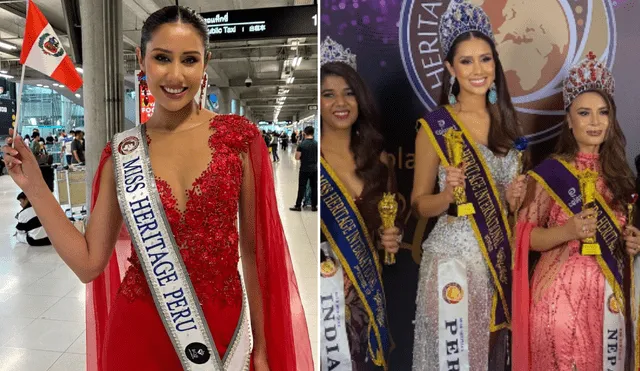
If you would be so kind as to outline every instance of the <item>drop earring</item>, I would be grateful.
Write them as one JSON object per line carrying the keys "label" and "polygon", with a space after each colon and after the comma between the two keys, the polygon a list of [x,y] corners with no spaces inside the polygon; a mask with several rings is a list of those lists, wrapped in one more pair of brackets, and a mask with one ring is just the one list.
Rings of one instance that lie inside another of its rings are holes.
{"label": "drop earring", "polygon": [[496,82],[493,82],[489,90],[488,97],[489,103],[494,104],[496,104],[498,99],[497,93],[497,89],[495,83]]}
{"label": "drop earring", "polygon": [[198,108],[200,110],[202,110],[204,102],[205,96],[205,91],[207,84],[208,78],[209,77],[205,74],[202,79],[201,83],[200,96]]}
{"label": "drop earring", "polygon": [[453,87],[456,81],[455,76],[451,76],[449,82],[450,86],[449,89],[448,100],[450,105],[454,106],[457,102],[456,96],[453,93]]}

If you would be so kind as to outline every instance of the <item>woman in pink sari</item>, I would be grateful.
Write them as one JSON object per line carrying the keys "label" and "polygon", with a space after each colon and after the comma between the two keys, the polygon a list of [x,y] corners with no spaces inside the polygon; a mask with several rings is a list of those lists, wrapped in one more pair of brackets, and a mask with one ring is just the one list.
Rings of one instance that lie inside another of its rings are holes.
{"label": "woman in pink sari", "polygon": [[[527,192],[517,225],[517,247],[513,291],[513,370],[577,370],[581,371],[624,370],[630,365],[627,344],[634,336],[625,335],[628,323],[629,279],[629,257],[637,254],[640,243],[640,231],[632,226],[625,227],[627,201],[634,192],[633,176],[625,158],[625,137],[616,119],[616,108],[613,99],[614,77],[590,52],[588,57],[572,69],[564,82],[565,125],[554,156],[546,160],[532,171]],[[586,170],[596,172],[594,205],[583,209],[580,182],[575,176]],[[581,247],[581,241],[593,236],[600,244],[601,253],[592,253]],[[530,251],[540,252],[540,257],[534,267],[530,287],[528,260]],[[612,229],[604,231],[607,224]]]}

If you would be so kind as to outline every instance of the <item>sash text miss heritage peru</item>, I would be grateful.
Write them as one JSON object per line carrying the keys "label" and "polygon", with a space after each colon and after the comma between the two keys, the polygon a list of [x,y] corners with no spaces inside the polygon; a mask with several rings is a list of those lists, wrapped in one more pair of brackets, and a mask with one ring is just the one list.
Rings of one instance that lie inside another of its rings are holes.
{"label": "sash text miss heritage peru", "polygon": [[[142,237],[145,250],[153,267],[152,274],[162,288],[169,283],[179,280],[173,263],[167,259],[166,240],[158,226],[157,218],[152,209],[148,196],[139,200],[127,202],[132,213],[136,227]],[[198,329],[182,287],[173,291],[163,294],[163,300],[170,313],[176,330],[181,332]],[[139,156],[123,164],[125,177],[126,193],[132,193],[145,188],[142,165]]]}

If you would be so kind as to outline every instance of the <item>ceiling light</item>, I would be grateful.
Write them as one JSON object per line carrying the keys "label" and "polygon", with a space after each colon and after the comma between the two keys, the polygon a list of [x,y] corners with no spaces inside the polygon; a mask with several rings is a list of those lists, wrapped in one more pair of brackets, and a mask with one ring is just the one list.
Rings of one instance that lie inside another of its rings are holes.
{"label": "ceiling light", "polygon": [[9,50],[16,50],[17,48],[18,47],[12,44],[7,43],[0,41],[0,48],[1,48]]}
{"label": "ceiling light", "polygon": [[62,84],[59,85],[60,88],[64,88],[65,86]]}
{"label": "ceiling light", "polygon": [[49,86],[47,85],[42,86],[45,88],[49,88]]}
{"label": "ceiling light", "polygon": [[0,73],[4,74],[8,74],[8,71],[6,70],[0,70]]}
{"label": "ceiling light", "polygon": [[83,73],[83,68],[79,67],[76,67],[76,69],[79,73]]}
{"label": "ceiling light", "polygon": [[37,84],[36,86],[40,87],[44,86],[42,84]]}
{"label": "ceiling light", "polygon": [[13,79],[14,77],[14,76],[1,73],[0,72],[0,77],[7,79]]}
{"label": "ceiling light", "polygon": [[81,98],[81,95],[80,94],[76,94],[74,95],[78,98]]}
{"label": "ceiling light", "polygon": [[55,87],[59,86],[59,84],[55,83],[53,83],[54,88]]}

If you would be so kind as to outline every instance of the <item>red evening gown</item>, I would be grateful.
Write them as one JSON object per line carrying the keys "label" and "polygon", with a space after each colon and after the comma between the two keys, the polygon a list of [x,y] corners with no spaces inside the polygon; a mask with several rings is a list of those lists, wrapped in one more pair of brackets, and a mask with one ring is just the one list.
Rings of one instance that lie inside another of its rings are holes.
{"label": "red evening gown", "polygon": [[[244,118],[233,115],[218,115],[211,120],[209,143],[213,153],[208,169],[193,183],[184,213],[178,209],[177,202],[168,183],[156,177],[157,188],[168,220],[199,300],[219,354],[223,357],[236,329],[242,306],[242,289],[238,267],[239,260],[237,219],[239,199],[243,176],[243,163],[240,153],[247,153],[253,170],[255,195],[255,224],[249,227],[256,235],[256,262],[263,302],[264,322],[268,358],[271,371],[312,371],[313,367],[307,327],[285,237],[283,232],[276,205],[272,172],[267,150],[257,128]],[[105,272],[87,287],[87,371],[133,370],[182,370],[181,365],[157,311],[137,256],[123,226],[115,251]],[[103,153],[94,183],[92,208],[97,196],[101,169],[112,152],[108,144]]]}

